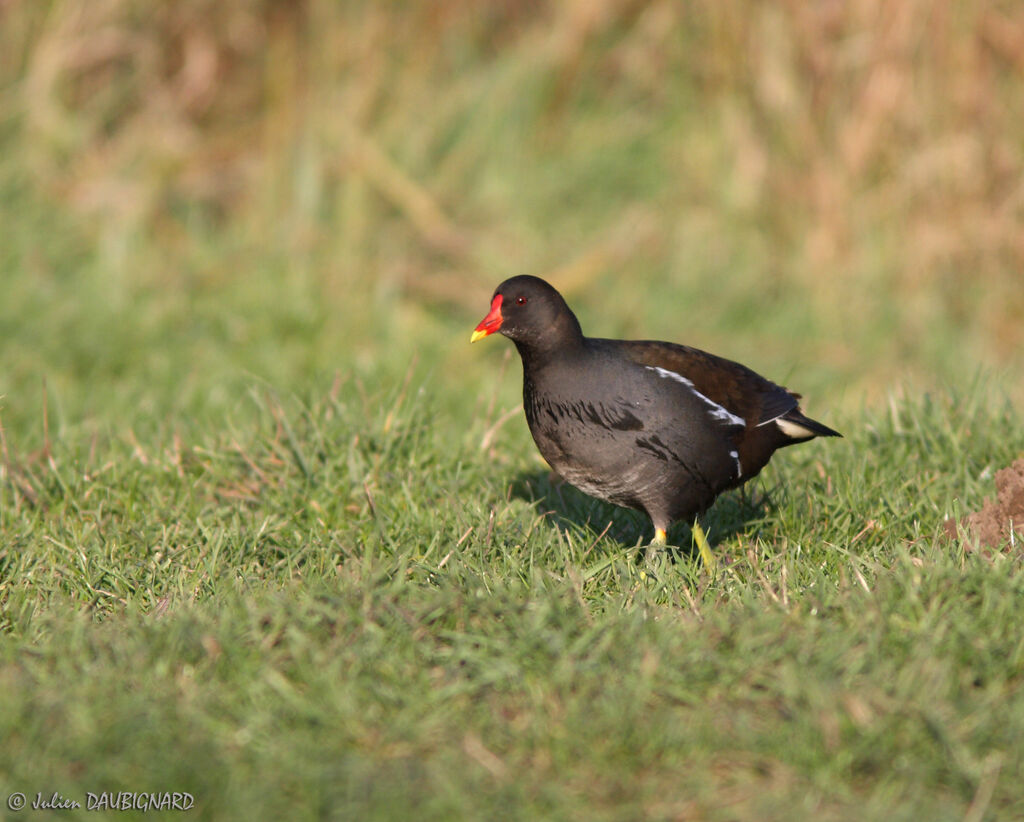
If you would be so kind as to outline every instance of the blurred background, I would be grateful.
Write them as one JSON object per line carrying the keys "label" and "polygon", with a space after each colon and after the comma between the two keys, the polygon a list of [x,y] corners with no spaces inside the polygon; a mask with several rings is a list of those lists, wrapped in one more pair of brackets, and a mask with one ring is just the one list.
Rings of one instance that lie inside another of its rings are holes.
{"label": "blurred background", "polygon": [[469,348],[468,338],[498,282],[515,273],[537,273],[561,287],[590,334],[679,340],[739,360],[807,395],[807,412],[826,421],[840,408],[879,404],[895,394],[994,380],[1019,403],[1024,398],[1024,5],[1014,0],[816,0],[651,0],[361,2],[238,0],[0,0],[0,416],[9,436],[38,437],[41,408],[48,407],[50,429],[105,426],[159,427],[169,420],[220,416],[256,380],[287,391],[327,390],[335,376],[377,386],[398,380],[410,369],[438,395],[442,417],[496,394],[508,406],[519,396],[518,365],[501,374],[512,346],[493,341]]}

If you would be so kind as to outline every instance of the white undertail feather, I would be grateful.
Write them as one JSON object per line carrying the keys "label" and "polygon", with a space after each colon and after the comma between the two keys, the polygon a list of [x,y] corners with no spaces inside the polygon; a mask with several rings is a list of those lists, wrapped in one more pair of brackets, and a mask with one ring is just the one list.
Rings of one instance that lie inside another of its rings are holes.
{"label": "white undertail feather", "polygon": [[806,439],[818,436],[815,432],[795,422],[779,417],[775,421],[778,426],[784,434],[793,439]]}

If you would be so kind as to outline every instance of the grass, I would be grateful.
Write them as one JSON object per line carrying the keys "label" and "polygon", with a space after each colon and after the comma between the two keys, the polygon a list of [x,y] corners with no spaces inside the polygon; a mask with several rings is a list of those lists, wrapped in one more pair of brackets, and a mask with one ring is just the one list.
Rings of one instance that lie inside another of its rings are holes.
{"label": "grass", "polygon": [[[0,341],[0,789],[78,800],[98,791],[190,791],[198,818],[989,820],[1024,816],[1019,608],[1024,579],[1017,552],[977,552],[942,535],[944,519],[980,507],[998,470],[1022,454],[1019,202],[1021,90],[1014,10],[941,3],[897,14],[856,2],[823,16],[809,7],[610,2],[589,17],[582,6],[431,4],[437,15],[380,4],[171,4],[154,16],[132,0],[114,0],[82,16],[71,3],[12,2],[0,15]],[[498,280],[527,270],[562,286],[590,334],[682,340],[742,361],[805,394],[807,411],[847,436],[785,450],[746,492],[721,498],[705,519],[721,568],[710,577],[691,553],[685,526],[669,534],[681,550],[640,562],[649,523],[554,482],[537,456],[519,409],[519,366],[506,340],[467,345]]]}
{"label": "grass", "polygon": [[481,450],[491,419],[481,412],[460,432],[436,421],[433,383],[413,369],[406,386],[364,396],[352,381],[305,400],[255,390],[240,401],[246,421],[203,431],[195,441],[53,440],[47,453],[11,462],[3,489],[3,771],[9,789],[79,798],[99,790],[190,791],[203,819],[285,814],[295,818],[485,818],[996,818],[1017,816],[1024,800],[1017,787],[1024,708],[1017,684],[1024,654],[1015,616],[1024,578],[1016,556],[982,557],[940,537],[942,517],[991,493],[990,474],[1024,448],[1013,414],[982,387],[966,397],[895,403],[890,413],[847,417],[843,442],[810,445],[780,456],[747,502],[726,497],[708,517],[726,566],[711,580],[689,554],[638,563],[639,519],[552,484],[532,455],[522,420],[512,420]]}

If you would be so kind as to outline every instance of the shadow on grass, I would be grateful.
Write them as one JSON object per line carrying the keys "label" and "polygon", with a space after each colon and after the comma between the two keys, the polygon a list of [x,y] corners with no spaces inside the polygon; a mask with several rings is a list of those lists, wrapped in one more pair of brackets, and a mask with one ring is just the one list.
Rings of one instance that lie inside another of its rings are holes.
{"label": "shadow on grass", "polygon": [[[589,533],[595,541],[607,530],[606,536],[627,547],[649,542],[654,535],[650,520],[644,513],[600,501],[583,493],[550,471],[525,471],[517,475],[511,486],[511,496],[537,504],[539,513],[547,514],[558,526]],[[763,520],[772,505],[769,495],[758,484],[723,494],[700,519],[712,546],[743,532],[753,523]],[[678,521],[669,531],[668,541],[673,557],[696,555],[698,550],[692,542],[689,524]]]}

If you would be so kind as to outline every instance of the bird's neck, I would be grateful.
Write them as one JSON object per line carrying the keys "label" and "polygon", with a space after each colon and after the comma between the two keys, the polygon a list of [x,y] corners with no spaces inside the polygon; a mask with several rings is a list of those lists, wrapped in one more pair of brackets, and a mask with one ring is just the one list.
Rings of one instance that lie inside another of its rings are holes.
{"label": "bird's neck", "polygon": [[582,353],[585,348],[585,339],[577,319],[570,311],[538,335],[532,336],[527,340],[513,340],[523,362],[524,371],[536,371],[556,359],[564,361]]}

